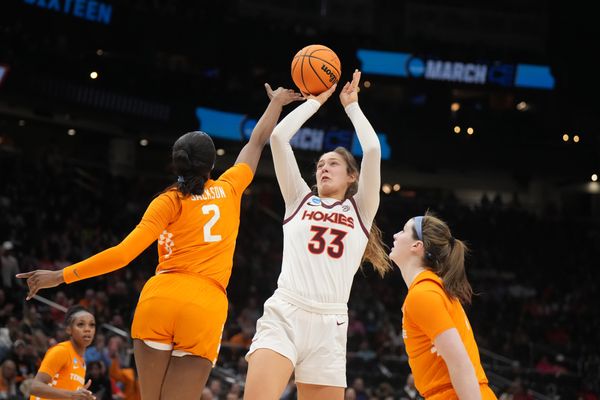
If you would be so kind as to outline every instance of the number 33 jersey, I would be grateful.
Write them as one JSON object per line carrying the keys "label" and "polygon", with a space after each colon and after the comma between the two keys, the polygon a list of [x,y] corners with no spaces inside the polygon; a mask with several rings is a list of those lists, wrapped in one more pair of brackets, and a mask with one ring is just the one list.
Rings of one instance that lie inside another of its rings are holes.
{"label": "number 33 jersey", "polygon": [[353,197],[342,202],[335,199],[323,199],[308,193],[295,210],[283,221],[284,242],[282,270],[278,280],[278,287],[286,289],[311,300],[322,303],[347,303],[355,274],[360,265],[368,240],[368,228],[372,221],[368,221],[368,226],[361,219]]}

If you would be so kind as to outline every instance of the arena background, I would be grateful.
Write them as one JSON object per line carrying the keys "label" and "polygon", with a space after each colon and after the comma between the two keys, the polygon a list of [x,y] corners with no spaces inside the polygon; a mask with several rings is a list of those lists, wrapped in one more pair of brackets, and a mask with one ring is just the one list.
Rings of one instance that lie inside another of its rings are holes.
{"label": "arena background", "polygon": [[[364,70],[360,103],[384,143],[382,202],[377,218],[387,243],[407,218],[431,209],[447,220],[458,238],[467,239],[473,250],[466,267],[477,295],[468,311],[493,391],[502,399],[597,399],[600,391],[598,264],[600,243],[598,75],[596,53],[600,27],[594,14],[576,2],[558,5],[545,1],[304,1],[242,0],[227,2],[191,2],[176,0],[4,0],[0,6],[0,233],[3,287],[0,291],[0,398],[21,398],[47,347],[62,338],[63,308],[79,303],[92,309],[101,327],[87,363],[95,360],[93,380],[114,379],[113,389],[98,398],[123,398],[128,381],[116,379],[115,369],[134,369],[128,333],[139,290],[155,268],[156,248],[152,246],[127,267],[109,275],[41,292],[39,297],[26,303],[23,285],[12,278],[14,269],[61,268],[119,242],[139,219],[151,198],[175,179],[169,171],[170,143],[185,131],[203,129],[212,135],[220,151],[216,173],[231,165],[249,131],[268,103],[262,84],[291,87],[290,65],[293,55],[307,44],[320,43],[335,49],[342,62],[342,81],[348,80],[354,67]],[[228,292],[231,306],[220,358],[209,385],[214,399],[237,399],[242,397],[245,366],[243,355],[264,301],[274,290],[280,268],[283,204],[274,176],[269,148],[265,150],[255,179],[244,198],[234,269]],[[366,266],[356,276],[351,296],[348,353],[349,399],[413,399],[406,387],[409,370],[401,336],[401,305],[407,290],[398,271],[381,280]],[[320,152],[339,144],[352,148],[352,127],[334,98],[302,129],[294,146],[307,179]],[[292,383],[284,398],[296,398]],[[15,396],[8,393],[12,381],[19,390]]]}

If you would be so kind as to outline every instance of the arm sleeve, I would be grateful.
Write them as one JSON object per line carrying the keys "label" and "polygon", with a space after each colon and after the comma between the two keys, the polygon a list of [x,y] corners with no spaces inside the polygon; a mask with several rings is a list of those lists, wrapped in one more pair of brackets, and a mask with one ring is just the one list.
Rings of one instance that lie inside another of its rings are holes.
{"label": "arm sleeve", "polygon": [[441,293],[433,290],[424,290],[411,293],[407,297],[405,307],[406,313],[411,319],[433,342],[439,334],[451,328],[456,328],[448,311],[447,304],[444,300]]}
{"label": "arm sleeve", "polygon": [[355,129],[363,152],[360,175],[359,178],[358,191],[355,197],[357,204],[364,222],[370,225],[376,214],[379,204],[380,199],[379,194],[381,182],[381,147],[376,133],[359,106],[358,102],[353,102],[346,107],[345,110]]}
{"label": "arm sleeve", "polygon": [[239,197],[241,197],[244,191],[250,184],[252,180],[254,175],[249,165],[245,163],[238,163],[228,169],[219,177],[218,181],[226,182],[232,187],[235,194]]}
{"label": "arm sleeve", "polygon": [[116,381],[123,382],[127,378],[124,374],[122,369],[120,365],[120,361],[118,357],[111,358],[111,362],[109,370],[109,376]]}
{"label": "arm sleeve", "polygon": [[138,225],[122,242],[85,260],[67,267],[62,271],[65,283],[72,283],[84,279],[108,273],[123,267],[127,265],[159,237],[160,233],[174,220],[180,211],[180,204],[176,199],[177,194],[173,192],[168,192],[160,195],[152,201]]}
{"label": "arm sleeve", "polygon": [[313,99],[309,99],[291,112],[276,126],[270,140],[275,172],[286,207],[286,216],[296,208],[297,204],[304,196],[310,192],[310,189],[302,177],[290,143],[290,141],[303,124],[320,108],[320,103]]}
{"label": "arm sleeve", "polygon": [[42,361],[40,366],[38,372],[42,372],[48,374],[52,379],[68,362],[70,357],[68,349],[67,349],[62,346],[54,346],[48,350]]}

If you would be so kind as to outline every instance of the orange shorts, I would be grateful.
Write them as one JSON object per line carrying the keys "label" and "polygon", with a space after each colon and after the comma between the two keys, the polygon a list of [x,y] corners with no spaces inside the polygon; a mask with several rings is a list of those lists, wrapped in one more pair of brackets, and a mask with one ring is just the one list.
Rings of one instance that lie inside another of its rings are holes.
{"label": "orange shorts", "polygon": [[156,349],[170,351],[175,356],[181,356],[189,354],[199,356],[209,360],[214,364],[217,358],[221,340],[222,333],[228,310],[228,304],[226,292],[213,281],[194,274],[175,272],[157,274],[147,281],[142,291],[135,311],[131,333],[133,338],[142,340],[149,346]]}
{"label": "orange shorts", "polygon": [[[458,400],[455,390],[451,388],[447,390],[443,390],[432,395],[426,397],[426,400]],[[487,384],[480,384],[481,396],[482,400],[496,400],[497,398],[493,391],[489,387]]]}

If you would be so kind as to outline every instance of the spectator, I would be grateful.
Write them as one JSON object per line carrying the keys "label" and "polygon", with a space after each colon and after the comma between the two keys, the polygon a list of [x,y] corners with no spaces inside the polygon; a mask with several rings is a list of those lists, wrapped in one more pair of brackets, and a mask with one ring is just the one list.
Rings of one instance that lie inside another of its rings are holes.
{"label": "spectator", "polygon": [[109,378],[106,373],[106,368],[101,361],[97,361],[87,362],[86,359],[87,367],[87,379],[91,380],[90,390],[96,398],[96,400],[113,400],[113,395],[112,386]]}
{"label": "spectator", "polygon": [[94,344],[86,349],[85,355],[85,359],[87,363],[95,362],[96,361],[100,361],[109,369],[111,362],[108,349],[105,344],[105,335],[100,333],[96,335]]}
{"label": "spectator", "polygon": [[0,265],[1,269],[2,285],[4,288],[9,290],[9,293],[13,293],[13,289],[19,289],[22,287],[22,283],[16,278],[16,274],[20,273],[19,264],[16,258],[13,254],[14,244],[10,241],[4,241],[0,247]]}
{"label": "spectator", "polygon": [[11,360],[5,360],[0,366],[0,399],[4,400],[9,399],[11,400],[19,397],[20,395],[16,378],[17,378],[17,371],[15,363]]}

